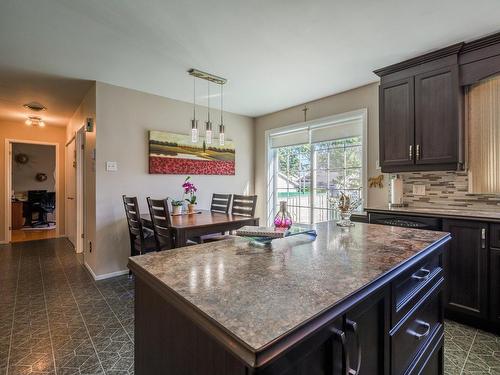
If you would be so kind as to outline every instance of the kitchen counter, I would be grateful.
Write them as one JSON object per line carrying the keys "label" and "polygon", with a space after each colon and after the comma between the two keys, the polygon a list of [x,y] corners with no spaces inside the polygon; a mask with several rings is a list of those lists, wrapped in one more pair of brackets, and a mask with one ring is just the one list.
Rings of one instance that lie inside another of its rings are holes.
{"label": "kitchen counter", "polygon": [[[188,315],[230,347],[231,351],[251,366],[257,365],[256,353],[270,348],[282,338],[333,307],[347,301],[350,297],[385,277],[389,280],[401,267],[406,268],[423,256],[426,250],[438,247],[449,239],[448,233],[358,223],[353,227],[345,229],[337,227],[333,222],[316,224],[318,236],[314,242],[304,236],[292,237],[273,241],[272,249],[250,247],[246,239],[237,237],[227,240],[133,257],[129,261],[129,266],[139,279],[150,285]],[[138,294],[137,303],[141,300]]]}
{"label": "kitchen counter", "polygon": [[446,218],[459,218],[479,221],[500,222],[500,210],[474,210],[466,207],[460,208],[438,207],[416,207],[412,206],[396,208],[390,208],[386,206],[375,206],[373,207],[366,207],[365,211],[369,212],[388,213],[407,214],[405,215],[416,214],[423,216]]}

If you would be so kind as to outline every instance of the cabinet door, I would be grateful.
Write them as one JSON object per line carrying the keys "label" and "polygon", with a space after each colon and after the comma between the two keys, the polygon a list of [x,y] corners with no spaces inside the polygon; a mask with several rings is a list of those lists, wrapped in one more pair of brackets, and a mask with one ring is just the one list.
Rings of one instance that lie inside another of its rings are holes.
{"label": "cabinet door", "polygon": [[362,303],[346,314],[345,323],[345,331],[347,335],[347,343],[350,373],[359,370],[356,374],[363,375],[380,375],[389,373],[389,338],[388,334],[390,322],[390,310],[387,303],[389,298],[381,294],[379,294]]}
{"label": "cabinet door", "polygon": [[465,316],[487,318],[487,290],[488,286],[487,263],[488,252],[486,242],[488,225],[484,223],[455,220],[443,220],[443,230],[451,233],[452,238],[445,253],[445,270],[446,292],[447,309]]}
{"label": "cabinet door", "polygon": [[490,258],[490,289],[491,293],[490,296],[491,316],[491,320],[497,323],[500,323],[500,249],[491,249]]}
{"label": "cabinet door", "polygon": [[413,77],[380,85],[379,90],[379,99],[380,121],[379,126],[380,160],[382,171],[386,167],[412,165],[414,164],[414,152],[413,148],[414,140],[414,82]]}
{"label": "cabinet door", "polygon": [[459,94],[460,90],[457,65],[417,75],[415,79],[415,148],[416,164],[445,164],[458,162],[458,142],[461,129],[459,122]]}

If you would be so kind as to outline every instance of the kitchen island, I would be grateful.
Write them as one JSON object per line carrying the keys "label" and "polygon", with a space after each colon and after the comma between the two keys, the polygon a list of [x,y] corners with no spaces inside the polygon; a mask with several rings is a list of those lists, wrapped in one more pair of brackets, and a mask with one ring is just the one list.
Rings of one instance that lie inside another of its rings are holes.
{"label": "kitchen island", "polygon": [[392,374],[415,373],[441,374],[443,358],[443,277],[442,262],[444,245],[450,238],[448,233],[358,223],[349,229],[339,228],[332,221],[315,225],[318,235],[314,242],[304,235],[272,241],[272,249],[250,247],[247,239],[237,238],[129,258],[129,266],[136,278],[135,317],[135,374],[218,374]]}

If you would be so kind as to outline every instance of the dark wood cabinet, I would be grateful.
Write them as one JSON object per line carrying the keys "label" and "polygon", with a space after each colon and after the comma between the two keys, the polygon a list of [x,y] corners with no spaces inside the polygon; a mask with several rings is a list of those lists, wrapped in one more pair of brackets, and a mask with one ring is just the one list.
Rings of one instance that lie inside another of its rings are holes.
{"label": "dark wood cabinet", "polygon": [[452,238],[449,243],[445,258],[445,272],[447,285],[446,290],[447,310],[452,313],[456,313],[474,318],[488,318],[488,257],[487,238],[488,224],[479,222],[472,222],[460,220],[452,220],[444,219],[443,224],[443,230],[451,233]]}
{"label": "dark wood cabinet", "polygon": [[458,72],[458,64],[447,67],[416,75],[415,80],[415,164],[434,164],[438,165],[449,164],[456,164],[459,158],[458,147],[460,134],[459,113],[459,94],[460,90]]}
{"label": "dark wood cabinet", "polygon": [[500,249],[492,248],[490,254],[490,312],[490,319],[497,324],[500,324]]}
{"label": "dark wood cabinet", "polygon": [[413,151],[414,139],[414,81],[413,76],[405,79],[380,85],[379,89],[380,105],[380,160],[383,167],[388,166],[400,166],[413,165],[414,161]]}
{"label": "dark wood cabinet", "polygon": [[459,81],[458,52],[462,44],[457,44],[437,53],[420,57],[375,71],[382,78],[379,93],[379,128],[380,164],[383,172],[393,172],[439,170],[454,170],[463,168],[463,91]]}

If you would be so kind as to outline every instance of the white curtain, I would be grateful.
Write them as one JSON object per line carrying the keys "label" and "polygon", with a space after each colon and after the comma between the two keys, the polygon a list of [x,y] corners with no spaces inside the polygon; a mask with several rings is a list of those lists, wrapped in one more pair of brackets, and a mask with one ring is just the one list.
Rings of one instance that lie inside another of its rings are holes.
{"label": "white curtain", "polygon": [[469,91],[468,98],[468,150],[469,172],[469,191],[472,193],[495,194],[500,193],[500,74],[491,78],[482,81],[472,86]]}

